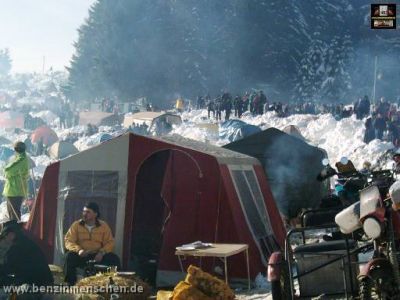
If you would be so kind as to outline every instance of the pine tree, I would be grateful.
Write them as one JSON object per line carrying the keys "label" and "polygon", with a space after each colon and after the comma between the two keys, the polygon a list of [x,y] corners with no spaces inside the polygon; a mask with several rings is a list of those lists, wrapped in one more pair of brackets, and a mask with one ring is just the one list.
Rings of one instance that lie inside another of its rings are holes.
{"label": "pine tree", "polygon": [[350,76],[348,72],[348,69],[351,63],[351,58],[353,49],[351,43],[350,36],[346,35],[343,37],[335,36],[332,40],[324,56],[325,70],[324,79],[320,87],[321,95],[320,97],[325,101],[334,102],[343,101],[351,88],[351,83]]}
{"label": "pine tree", "polygon": [[324,42],[319,39],[319,35],[315,33],[312,43],[307,51],[304,55],[300,63],[299,68],[297,72],[297,81],[294,89],[295,91],[295,100],[300,101],[305,101],[320,100],[319,89],[323,81],[325,72],[325,54],[327,50],[327,46]]}
{"label": "pine tree", "polygon": [[[208,0],[97,0],[90,10],[88,18],[79,30],[79,38],[75,45],[76,50],[70,64],[68,85],[64,87],[65,94],[74,99],[90,99],[115,96],[124,101],[146,96],[154,102],[173,100],[178,94],[190,98],[202,93],[216,94],[226,87],[232,92],[239,92],[259,84],[269,85],[285,96],[292,95],[293,89],[297,99],[316,100],[322,98],[326,101],[344,97],[339,92],[348,91],[348,72],[345,65],[349,59],[340,56],[340,50],[327,51],[333,36],[349,56],[352,50],[344,44],[345,40],[343,29],[359,13],[351,0],[313,0],[307,1],[289,0],[226,0],[222,1]],[[349,40],[353,40],[359,30],[353,26]]]}

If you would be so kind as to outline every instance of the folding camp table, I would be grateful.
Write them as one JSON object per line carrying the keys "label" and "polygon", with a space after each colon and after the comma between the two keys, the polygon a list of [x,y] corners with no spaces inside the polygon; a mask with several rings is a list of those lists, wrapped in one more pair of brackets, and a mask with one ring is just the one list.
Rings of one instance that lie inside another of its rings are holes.
{"label": "folding camp table", "polygon": [[211,247],[201,249],[189,250],[176,250],[175,255],[178,255],[179,262],[182,272],[185,272],[182,263],[182,257],[190,256],[197,257],[216,257],[221,259],[224,263],[225,282],[228,284],[227,259],[229,257],[240,253],[245,252],[246,259],[248,286],[249,291],[250,289],[250,274],[249,259],[248,250],[249,246],[246,244],[212,244]]}

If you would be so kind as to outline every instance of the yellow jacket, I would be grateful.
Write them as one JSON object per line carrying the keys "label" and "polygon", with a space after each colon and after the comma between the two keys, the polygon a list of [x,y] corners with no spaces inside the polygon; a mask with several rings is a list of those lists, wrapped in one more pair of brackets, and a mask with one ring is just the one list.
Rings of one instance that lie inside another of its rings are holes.
{"label": "yellow jacket", "polygon": [[92,229],[90,233],[83,220],[78,220],[73,223],[66,234],[64,239],[65,243],[65,248],[69,251],[78,252],[83,249],[83,250],[96,252],[101,251],[106,252],[104,253],[112,252],[114,247],[114,239],[110,228],[106,222],[100,220],[96,221],[96,225]]}
{"label": "yellow jacket", "polygon": [[184,102],[182,98],[178,98],[176,101],[176,109],[182,109],[183,111],[184,106]]}

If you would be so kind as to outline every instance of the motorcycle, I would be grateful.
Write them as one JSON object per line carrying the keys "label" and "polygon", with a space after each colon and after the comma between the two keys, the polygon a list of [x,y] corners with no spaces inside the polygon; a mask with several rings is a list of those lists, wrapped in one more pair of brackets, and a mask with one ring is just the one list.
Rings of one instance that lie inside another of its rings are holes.
{"label": "motorcycle", "polygon": [[337,177],[334,190],[332,194],[321,201],[320,207],[347,206],[353,203],[358,201],[358,191],[366,186],[366,179],[364,175],[356,170],[352,162],[345,157],[343,157],[340,161],[335,164],[337,169],[337,170],[330,166],[329,162],[326,158],[322,161],[324,168],[317,177],[317,180],[322,181],[326,180],[334,176],[338,176]]}
{"label": "motorcycle", "polygon": [[[318,175],[317,180],[323,181],[336,175],[337,177],[335,184],[335,188],[332,195],[322,200],[320,205],[321,207],[338,206],[346,207],[359,201],[359,191],[370,185],[377,185],[382,194],[386,192],[394,181],[393,170],[386,170],[362,172],[356,170],[352,162],[345,157],[342,157],[340,161],[336,163],[337,171],[329,165],[329,161],[325,158],[322,162],[325,167]],[[332,203],[327,203],[329,201]]]}
{"label": "motorcycle", "polygon": [[372,299],[400,299],[400,285],[399,262],[398,258],[400,242],[400,182],[396,181],[385,193],[385,189],[376,185],[372,185],[360,191],[360,201],[347,208],[342,211],[335,217],[335,221],[342,233],[347,234],[352,234],[357,231],[363,231],[363,242],[368,241],[373,243],[373,254],[371,259],[365,265],[361,267],[358,277],[359,289],[359,300]]}

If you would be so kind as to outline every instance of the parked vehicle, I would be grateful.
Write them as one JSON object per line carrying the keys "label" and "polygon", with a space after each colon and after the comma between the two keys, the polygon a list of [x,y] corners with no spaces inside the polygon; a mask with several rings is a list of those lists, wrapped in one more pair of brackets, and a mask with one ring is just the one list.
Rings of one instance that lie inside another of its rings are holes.
{"label": "parked vehicle", "polygon": [[[316,297],[322,294],[327,295],[339,294],[349,299],[353,299],[361,294],[368,295],[368,290],[375,294],[376,284],[395,286],[384,282],[380,276],[377,281],[369,277],[370,271],[360,271],[359,264],[359,252],[371,252],[375,247],[383,245],[372,242],[370,238],[366,239],[361,221],[358,215],[361,201],[357,201],[351,204],[340,202],[340,207],[328,207],[305,212],[302,219],[302,226],[288,231],[285,243],[285,248],[272,254],[269,260],[268,269],[268,279],[271,283],[273,300],[284,299],[294,299],[298,297]],[[353,185],[352,188],[362,189],[360,193],[367,209],[373,218],[374,208],[380,206],[373,206],[374,201],[365,202],[366,191],[374,190],[375,197],[384,198],[394,181],[392,172],[388,170],[364,173],[352,170],[343,172],[343,168],[334,169],[325,163],[326,168],[321,173],[321,178],[325,179],[337,175]],[[377,251],[377,263],[369,263],[365,270],[371,270],[380,262],[387,267],[390,260],[388,255],[393,252],[381,249],[384,253]],[[324,230],[331,233],[330,239],[316,242],[306,238],[307,233]],[[397,278],[394,269],[385,268],[375,274],[382,275],[382,271],[394,275],[389,278]],[[296,246],[293,241],[296,234],[302,236],[302,244]],[[377,232],[377,226],[369,219],[366,226],[372,226],[372,232]],[[376,211],[377,217],[382,221],[382,209]],[[386,254],[386,265],[382,260],[382,254]],[[348,215],[342,218],[337,217],[344,212]],[[390,296],[396,291],[391,289]],[[372,299],[365,296],[361,299]],[[357,190],[357,198],[359,198],[359,190]],[[368,214],[363,214],[364,220]],[[336,222],[338,218],[342,221]]]}
{"label": "parked vehicle", "polygon": [[398,259],[400,236],[400,214],[398,210],[400,207],[400,182],[396,182],[390,188],[389,193],[389,197],[383,198],[382,190],[376,185],[369,186],[360,192],[360,201],[354,205],[345,209],[336,216],[335,220],[340,229],[343,233],[351,233],[361,229],[364,233],[364,237],[373,242],[373,254],[371,259],[361,269],[358,277],[359,287],[359,299],[400,299],[400,289],[399,263]]}

